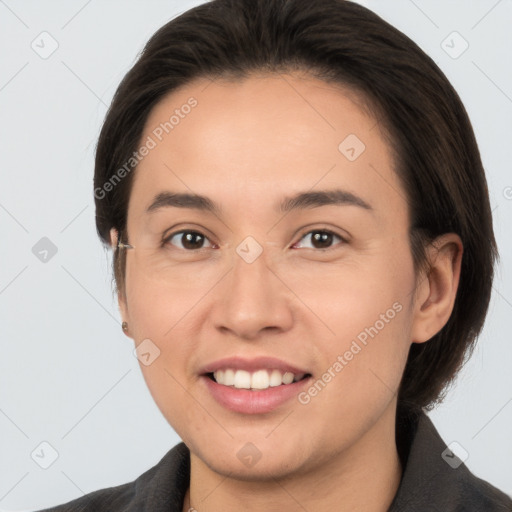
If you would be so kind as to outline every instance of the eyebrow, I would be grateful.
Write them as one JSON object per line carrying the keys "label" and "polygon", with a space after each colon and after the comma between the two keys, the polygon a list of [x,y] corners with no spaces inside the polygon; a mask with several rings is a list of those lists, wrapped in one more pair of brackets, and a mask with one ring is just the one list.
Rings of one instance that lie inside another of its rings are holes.
{"label": "eyebrow", "polygon": [[[283,213],[289,212],[293,210],[300,210],[329,205],[343,206],[347,205],[356,206],[373,212],[373,207],[360,197],[348,191],[340,189],[334,189],[332,190],[310,191],[298,193],[290,197],[286,197],[281,203],[277,205],[277,210]],[[156,195],[151,203],[146,210],[148,214],[167,207],[173,207],[193,209],[212,213],[218,216],[221,216],[221,207],[209,198],[201,195],[190,193],[180,193],[165,191]]]}

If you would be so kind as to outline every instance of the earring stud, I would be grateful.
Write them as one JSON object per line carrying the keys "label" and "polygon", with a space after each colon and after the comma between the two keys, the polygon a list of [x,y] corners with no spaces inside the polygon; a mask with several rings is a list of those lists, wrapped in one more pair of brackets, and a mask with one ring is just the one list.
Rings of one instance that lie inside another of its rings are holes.
{"label": "earring stud", "polygon": [[128,330],[128,323],[124,321],[122,323],[122,330],[126,333]]}

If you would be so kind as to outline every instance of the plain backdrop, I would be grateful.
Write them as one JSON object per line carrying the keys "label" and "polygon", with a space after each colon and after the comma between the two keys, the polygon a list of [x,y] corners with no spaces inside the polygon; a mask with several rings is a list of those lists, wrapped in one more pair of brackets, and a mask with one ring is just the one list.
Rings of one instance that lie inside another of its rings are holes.
{"label": "plain backdrop", "polygon": [[[131,481],[156,463],[179,440],[153,402],[133,353],[133,343],[122,334],[117,304],[111,288],[110,253],[104,250],[95,233],[92,177],[94,150],[101,124],[116,87],[152,33],[171,18],[203,1],[68,0],[64,1],[0,0],[0,346],[0,509],[14,511],[38,509],[73,499],[94,490]],[[512,313],[512,246],[509,227],[512,213],[512,69],[509,50],[512,46],[512,2],[508,0],[453,1],[369,0],[363,3],[417,42],[439,65],[461,96],[472,121],[487,174],[501,260],[486,324],[475,352],[441,407],[429,413],[447,445],[455,440],[470,454],[465,463],[475,474],[512,495],[512,346],[509,323]],[[51,462],[54,451],[58,458],[46,469],[40,466]],[[45,452],[46,462],[36,455]]]}

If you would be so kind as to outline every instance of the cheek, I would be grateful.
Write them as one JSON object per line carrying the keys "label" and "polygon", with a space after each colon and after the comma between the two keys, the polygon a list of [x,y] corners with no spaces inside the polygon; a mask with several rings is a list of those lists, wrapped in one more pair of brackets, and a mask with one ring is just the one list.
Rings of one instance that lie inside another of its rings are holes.
{"label": "cheek", "polygon": [[129,316],[131,321],[132,332],[136,340],[147,338],[154,338],[159,340],[171,338],[174,331],[182,329],[187,323],[187,315],[192,309],[200,296],[201,290],[204,295],[204,290],[190,285],[190,281],[184,281],[179,277],[171,282],[150,276],[143,272],[135,262],[128,262],[126,283]]}
{"label": "cheek", "polygon": [[317,333],[323,332],[317,350],[321,363],[319,370],[326,377],[321,379],[331,382],[322,393],[326,401],[336,408],[347,406],[347,411],[370,407],[378,409],[378,403],[386,403],[398,389],[410,345],[410,331],[412,320],[411,293],[414,283],[413,266],[405,244],[401,249],[397,243],[395,248],[384,255],[342,267],[327,277],[317,276],[315,287],[302,286],[301,293],[303,300],[322,321],[317,323]]}
{"label": "cheek", "polygon": [[[330,324],[337,336],[323,337],[322,346],[317,348],[321,356],[321,364],[317,365],[318,372],[312,385],[300,399],[302,409],[312,423],[311,429],[320,431],[325,438],[350,440],[375,423],[396,397],[405,365],[410,344],[407,340],[407,331],[410,321],[411,310],[399,301],[392,302],[392,294],[377,302],[374,296],[361,294],[357,299],[369,298],[368,304],[356,303],[356,298],[352,301],[343,301],[338,310],[338,315],[330,317]],[[343,430],[338,429],[343,424]]]}
{"label": "cheek", "polygon": [[130,330],[136,346],[148,345],[157,355],[150,365],[145,365],[139,356],[140,366],[148,386],[156,402],[160,405],[170,395],[178,398],[183,389],[180,385],[185,385],[188,378],[188,364],[197,348],[198,337],[194,330],[196,326],[191,320],[194,312],[194,306],[197,302],[197,291],[184,287],[177,289],[148,278],[131,268],[130,276],[127,280],[127,293]]}
{"label": "cheek", "polygon": [[140,368],[149,391],[155,403],[174,429],[185,441],[190,433],[190,425],[205,424],[206,418],[200,423],[196,418],[197,410],[190,405],[191,399],[186,389],[190,385],[189,363],[193,357],[198,337],[193,334],[189,315],[193,313],[191,309],[196,301],[193,292],[184,290],[180,293],[170,293],[168,288],[133,272],[128,290],[128,303],[131,321],[130,328],[136,347],[150,341],[149,347],[156,352],[157,356],[149,365],[144,364],[143,358],[139,357]]}
{"label": "cheek", "polygon": [[362,254],[354,253],[336,264],[303,266],[298,273],[295,268],[293,273],[286,270],[281,271],[287,284],[307,308],[302,308],[304,320],[308,314],[320,321],[316,323],[319,332],[324,334],[324,339],[331,339],[330,346],[335,346],[334,340],[338,340],[342,344],[376,324],[379,332],[390,331],[387,325],[400,323],[406,314],[396,310],[402,310],[410,304],[414,281],[412,262],[406,246],[394,247],[374,249],[371,254]]}

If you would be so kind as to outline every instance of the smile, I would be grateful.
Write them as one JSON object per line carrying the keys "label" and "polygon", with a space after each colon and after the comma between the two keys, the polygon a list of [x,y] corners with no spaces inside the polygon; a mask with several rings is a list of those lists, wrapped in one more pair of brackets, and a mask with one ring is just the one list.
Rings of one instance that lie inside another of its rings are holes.
{"label": "smile", "polygon": [[295,374],[291,372],[283,372],[277,369],[260,369],[253,372],[237,369],[228,368],[226,369],[220,369],[207,375],[211,378],[218,384],[239,389],[264,390],[272,387],[276,387],[284,385],[288,385],[301,380],[308,374],[303,373]]}

